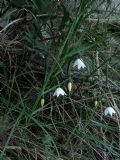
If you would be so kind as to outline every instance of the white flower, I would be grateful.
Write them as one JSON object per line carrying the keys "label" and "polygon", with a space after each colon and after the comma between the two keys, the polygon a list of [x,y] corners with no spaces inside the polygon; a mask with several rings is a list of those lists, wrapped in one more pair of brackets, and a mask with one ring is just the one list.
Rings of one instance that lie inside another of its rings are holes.
{"label": "white flower", "polygon": [[111,107],[107,107],[104,112],[105,116],[110,115],[112,118],[112,115],[116,113],[116,111]]}
{"label": "white flower", "polygon": [[85,68],[86,66],[83,61],[82,59],[76,59],[73,65],[73,67],[76,67],[76,65],[78,69]]}
{"label": "white flower", "polygon": [[59,87],[59,88],[56,89],[53,95],[54,96],[55,96],[59,97],[60,95],[65,96],[63,95],[67,95],[63,89]]}

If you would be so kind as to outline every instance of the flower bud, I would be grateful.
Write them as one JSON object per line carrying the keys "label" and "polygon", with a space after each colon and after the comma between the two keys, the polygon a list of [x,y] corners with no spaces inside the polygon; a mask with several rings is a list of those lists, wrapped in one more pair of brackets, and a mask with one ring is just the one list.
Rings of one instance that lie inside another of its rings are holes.
{"label": "flower bud", "polygon": [[94,102],[95,107],[98,107],[99,103],[97,100]]}
{"label": "flower bud", "polygon": [[45,101],[45,99],[43,97],[41,100],[41,105],[43,108]]}
{"label": "flower bud", "polygon": [[72,88],[72,83],[70,82],[68,82],[68,91],[71,92]]}

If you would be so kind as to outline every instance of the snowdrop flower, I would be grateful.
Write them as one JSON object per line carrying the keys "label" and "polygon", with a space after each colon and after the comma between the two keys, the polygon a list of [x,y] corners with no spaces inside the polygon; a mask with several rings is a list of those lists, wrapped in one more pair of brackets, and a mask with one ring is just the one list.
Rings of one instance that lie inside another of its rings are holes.
{"label": "snowdrop flower", "polygon": [[82,59],[76,59],[73,65],[73,67],[76,67],[77,65],[78,70],[82,68],[85,68],[86,66],[83,61]]}
{"label": "snowdrop flower", "polygon": [[111,107],[107,107],[104,112],[105,116],[110,115],[112,118],[112,115],[116,113],[116,111]]}
{"label": "snowdrop flower", "polygon": [[60,95],[65,96],[63,95],[67,95],[63,89],[59,87],[59,88],[56,89],[53,95],[54,96],[55,96],[59,97]]}

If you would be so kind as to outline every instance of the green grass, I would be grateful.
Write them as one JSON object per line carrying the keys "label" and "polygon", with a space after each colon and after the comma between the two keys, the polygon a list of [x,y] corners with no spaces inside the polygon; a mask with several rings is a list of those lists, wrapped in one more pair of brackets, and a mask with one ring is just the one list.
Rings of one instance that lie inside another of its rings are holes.
{"label": "green grass", "polygon": [[[110,10],[109,2],[102,1],[96,5],[94,0],[86,0],[74,1],[74,5],[70,6],[67,1],[40,1],[34,0],[30,1],[26,0],[18,1],[11,0],[10,2],[5,1],[0,3],[1,13],[0,25],[3,27],[0,32],[0,83],[1,87],[0,100],[0,160],[35,160],[39,159],[46,160],[120,160],[120,135],[119,106],[120,102],[119,98],[120,86],[119,80],[120,76],[119,72],[120,68],[119,27],[119,23],[111,23],[110,21],[112,16],[119,11],[119,6]],[[86,65],[86,69],[82,70],[73,69],[73,63],[78,58],[82,58]],[[62,87],[68,95],[66,96],[57,98],[52,95],[57,87]],[[107,106],[111,106],[117,111],[116,115],[112,117],[104,115],[104,111]],[[72,91],[69,93],[67,88],[68,82],[72,82]],[[106,4],[106,8],[100,13],[101,6]],[[45,98],[45,104],[41,107],[41,99]],[[14,21],[22,18],[17,22]],[[105,20],[103,23],[100,19]]]}

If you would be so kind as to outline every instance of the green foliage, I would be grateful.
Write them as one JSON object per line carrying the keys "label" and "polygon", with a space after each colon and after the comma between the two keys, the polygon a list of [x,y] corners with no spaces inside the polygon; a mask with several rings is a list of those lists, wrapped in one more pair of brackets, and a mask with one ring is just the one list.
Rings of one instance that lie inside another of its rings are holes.
{"label": "green foliage", "polygon": [[[0,159],[7,159],[32,160],[36,159],[49,160],[88,160],[105,160],[109,159],[111,160],[120,158],[120,140],[119,136],[120,132],[119,97],[120,88],[119,75],[120,66],[119,41],[119,24],[116,22],[111,22],[111,17],[117,14],[117,8],[110,9],[110,4],[104,0],[100,2],[92,0],[74,0],[71,4],[71,1],[37,0],[14,0],[6,1],[0,2],[1,8],[0,13],[1,17],[0,22],[0,86],[0,138]],[[73,63],[78,57],[85,62],[86,68],[82,70],[73,69]],[[109,106],[115,107],[117,113],[114,117],[104,116],[104,109]],[[62,87],[67,94],[65,97],[54,97],[53,92],[58,87]],[[68,94],[67,83],[72,82],[72,91]],[[40,106],[41,98],[45,98],[45,106]]]}
{"label": "green foliage", "polygon": [[46,0],[31,0],[32,4],[34,5],[34,9],[36,9],[36,11],[40,11],[40,13],[48,13],[48,9],[49,7],[50,1]]}

